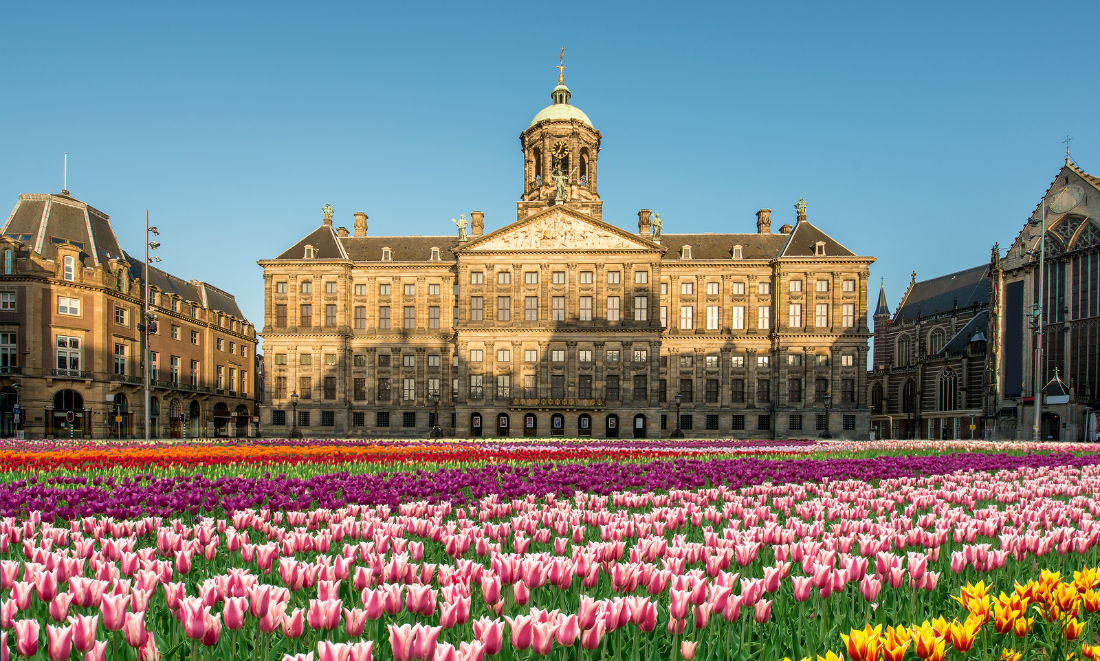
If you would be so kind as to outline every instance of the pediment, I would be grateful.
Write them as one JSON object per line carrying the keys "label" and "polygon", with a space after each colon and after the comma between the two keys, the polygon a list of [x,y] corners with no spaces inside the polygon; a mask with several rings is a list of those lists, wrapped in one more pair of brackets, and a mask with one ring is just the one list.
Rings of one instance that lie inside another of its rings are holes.
{"label": "pediment", "polygon": [[552,208],[504,227],[469,243],[459,250],[479,251],[602,250],[663,250],[660,245],[633,235],[617,227],[564,208]]}

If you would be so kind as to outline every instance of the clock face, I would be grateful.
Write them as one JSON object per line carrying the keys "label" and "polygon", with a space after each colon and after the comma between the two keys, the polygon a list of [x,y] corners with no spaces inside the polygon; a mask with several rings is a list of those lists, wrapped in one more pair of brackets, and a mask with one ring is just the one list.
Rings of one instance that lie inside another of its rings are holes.
{"label": "clock face", "polygon": [[564,142],[558,142],[553,146],[552,151],[553,155],[558,158],[563,158],[569,154],[570,150],[568,144]]}

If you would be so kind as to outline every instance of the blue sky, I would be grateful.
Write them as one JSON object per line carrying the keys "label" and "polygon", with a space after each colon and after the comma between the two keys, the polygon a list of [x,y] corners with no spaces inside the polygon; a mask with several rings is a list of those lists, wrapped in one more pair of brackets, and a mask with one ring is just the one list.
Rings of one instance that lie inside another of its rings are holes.
{"label": "blue sky", "polygon": [[606,220],[634,231],[640,207],[661,212],[666,232],[753,231],[755,210],[773,208],[773,226],[792,221],[798,197],[807,198],[810,219],[857,253],[875,256],[873,282],[884,276],[892,309],[915,271],[928,277],[984,263],[995,240],[1007,247],[1063,162],[1063,136],[1071,134],[1073,158],[1087,171],[1099,173],[1100,84],[1096,1],[1061,2],[789,3],[548,3],[203,3],[94,6],[88,3],[17,3],[6,8],[0,51],[0,202],[9,210],[19,193],[60,191],[63,152],[70,151],[69,188],[73,195],[109,213],[126,249],[140,250],[145,208],[161,230],[163,266],[183,277],[203,279],[236,293],[249,319],[262,324],[262,276],[255,260],[275,256],[319,224],[324,202],[335,206],[337,223],[352,227],[352,212],[366,211],[372,235],[452,233],[451,217],[479,208],[490,231],[514,219],[523,176],[518,135],[549,99],[560,47],[566,46],[566,78],[574,99],[604,134],[599,176]]}

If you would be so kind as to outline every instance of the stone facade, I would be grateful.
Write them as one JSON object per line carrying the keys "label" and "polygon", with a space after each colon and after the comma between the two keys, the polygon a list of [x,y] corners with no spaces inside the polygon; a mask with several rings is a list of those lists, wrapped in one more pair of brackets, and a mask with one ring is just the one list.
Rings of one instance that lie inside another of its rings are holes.
{"label": "stone facade", "polygon": [[867,272],[873,258],[858,256],[809,222],[804,201],[796,205],[794,222],[772,233],[769,209],[758,211],[755,232],[720,234],[665,234],[658,214],[639,210],[636,233],[605,222],[596,181],[601,135],[570,101],[570,90],[559,83],[552,101],[521,135],[523,188],[516,221],[485,234],[483,213],[472,211],[468,235],[462,217],[459,236],[367,236],[367,215],[355,213],[354,233],[333,225],[333,210],[326,205],[321,225],[274,260],[264,260],[266,385],[263,425],[272,432],[312,435],[425,436],[437,425],[445,435],[669,436],[679,426],[687,435],[774,438],[818,436],[866,437],[869,426],[866,380],[867,340]]}
{"label": "stone facade", "polygon": [[[144,401],[142,351],[142,258],[123,253],[107,215],[63,192],[58,195],[21,194],[0,238],[0,436],[110,438],[143,437]],[[149,341],[152,358],[151,436],[245,435],[254,430],[256,334],[231,295],[206,283],[184,280],[150,266],[150,309],[158,321]]]}

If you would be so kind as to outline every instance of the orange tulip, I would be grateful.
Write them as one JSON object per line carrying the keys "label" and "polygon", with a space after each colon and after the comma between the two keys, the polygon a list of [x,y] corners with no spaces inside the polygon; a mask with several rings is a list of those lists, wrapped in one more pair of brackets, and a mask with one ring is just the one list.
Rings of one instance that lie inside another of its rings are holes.
{"label": "orange tulip", "polygon": [[1081,598],[1082,604],[1088,613],[1094,613],[1098,610],[1100,610],[1100,593],[1095,588],[1091,588],[1086,591],[1081,593]]}
{"label": "orange tulip", "polygon": [[1002,595],[993,605],[993,617],[995,629],[998,633],[1004,634],[1012,630],[1015,620],[1022,614],[1022,610],[1014,600],[1007,598]]}
{"label": "orange tulip", "polygon": [[945,646],[943,637],[939,636],[927,620],[918,627],[913,627],[912,632],[914,644],[914,651],[917,656],[922,659],[933,659],[942,658]]}
{"label": "orange tulip", "polygon": [[1013,624],[1013,629],[1016,636],[1021,638],[1027,635],[1031,628],[1031,627],[1035,617],[1028,618],[1018,617]]}
{"label": "orange tulip", "polygon": [[1072,617],[1067,619],[1063,628],[1063,632],[1066,639],[1070,641],[1076,640],[1081,633],[1084,627],[1084,623],[1077,620],[1076,617]]}
{"label": "orange tulip", "polygon": [[846,646],[849,657],[854,661],[878,661],[880,652],[881,640],[881,624],[872,629],[868,623],[863,630],[853,629],[850,635],[840,634]]}
{"label": "orange tulip", "polygon": [[818,655],[817,657],[817,661],[842,661],[839,656],[832,652],[833,651],[828,651],[825,657]]}
{"label": "orange tulip", "polygon": [[957,620],[951,623],[948,634],[954,648],[961,653],[965,653],[969,651],[973,644],[980,626],[975,620],[968,618],[965,623],[960,624]]}
{"label": "orange tulip", "polygon": [[1005,648],[1007,649],[1003,649],[1000,659],[1002,661],[1020,661],[1022,657],[1021,653],[1012,649]]}
{"label": "orange tulip", "polygon": [[882,651],[882,657],[883,661],[902,661],[908,648],[911,644],[911,640],[902,640],[894,636],[888,636],[883,640]]}
{"label": "orange tulip", "polygon": [[1088,568],[1074,573],[1074,584],[1079,592],[1084,592],[1100,586],[1100,572],[1095,568]]}

